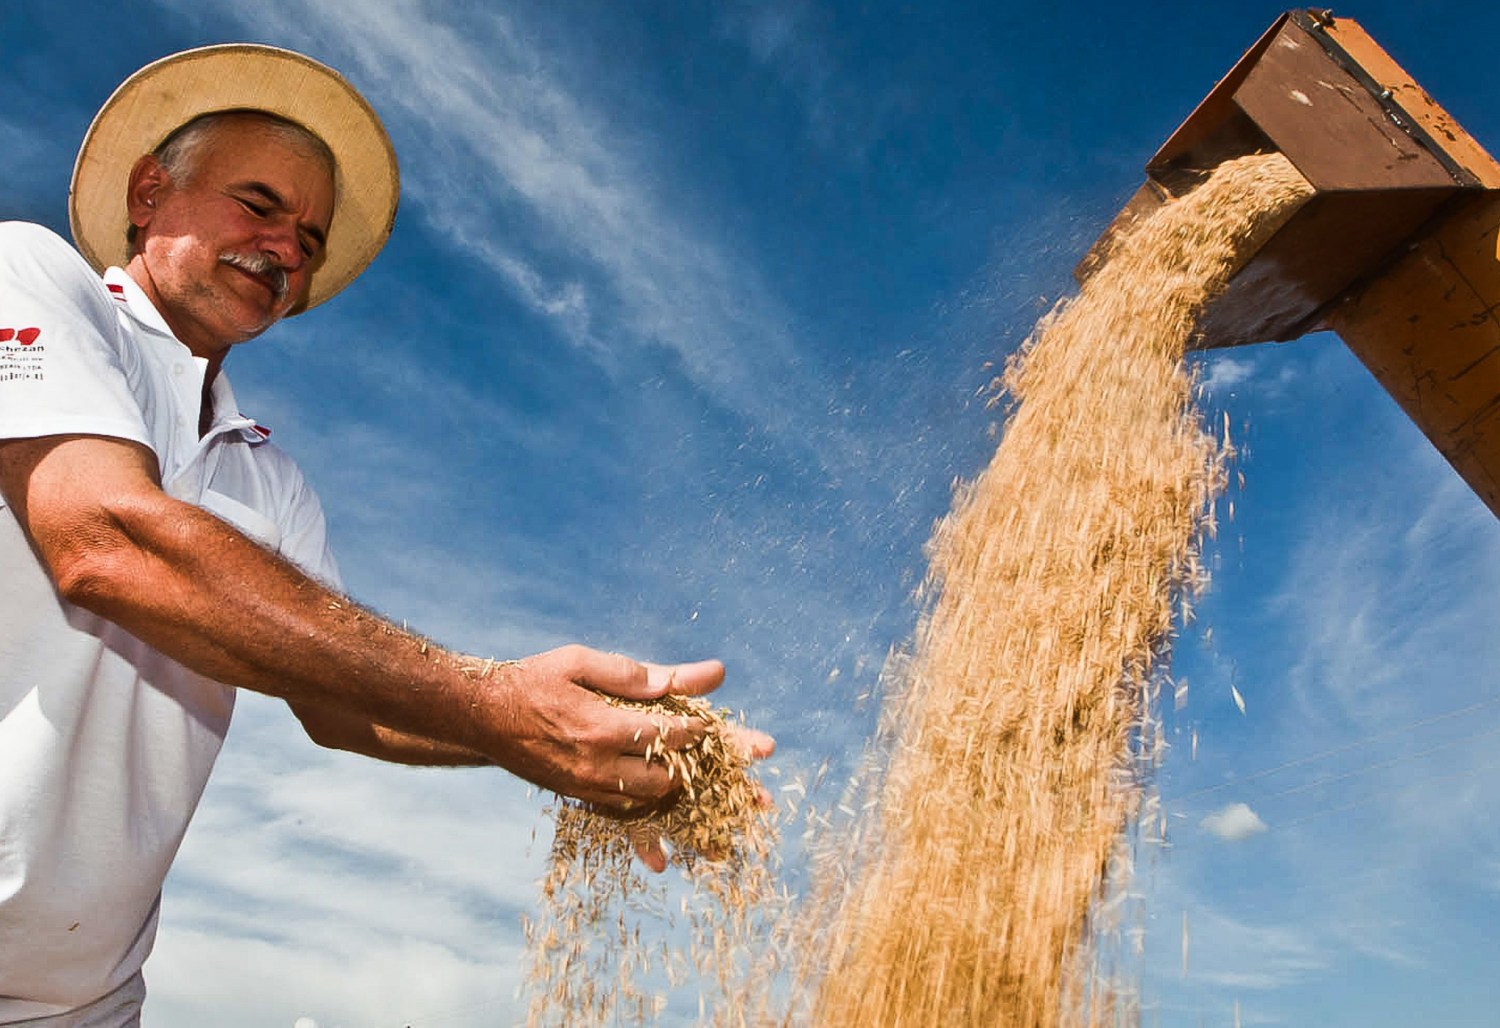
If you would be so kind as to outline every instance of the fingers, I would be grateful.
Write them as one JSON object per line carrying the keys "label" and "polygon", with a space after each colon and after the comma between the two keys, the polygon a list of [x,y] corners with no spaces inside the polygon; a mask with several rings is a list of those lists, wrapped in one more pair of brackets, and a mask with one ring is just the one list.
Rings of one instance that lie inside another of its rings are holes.
{"label": "fingers", "polygon": [[664,762],[646,760],[639,756],[618,756],[586,781],[580,779],[568,790],[568,794],[585,801],[602,813],[617,817],[638,817],[669,805],[683,784]]}
{"label": "fingers", "polygon": [[[598,778],[606,784],[590,790],[590,795],[580,797],[613,814],[638,816],[642,811],[671,798],[682,784],[670,761],[662,758],[660,754],[689,748],[701,740],[709,725],[697,717],[652,715],[613,707],[609,713],[619,720],[613,734],[624,740],[621,752],[598,769]],[[772,754],[776,741],[766,733],[741,726],[728,726],[727,740],[746,761],[759,760]]]}
{"label": "fingers", "polygon": [[654,873],[663,873],[667,866],[667,856],[662,843],[660,833],[643,824],[630,825],[629,834],[636,857]]}
{"label": "fingers", "polygon": [[627,757],[644,757],[655,753],[658,764],[663,753],[690,748],[700,742],[708,729],[707,721],[695,716],[621,710],[618,731],[622,735],[629,732],[629,741],[622,746],[621,753]]}
{"label": "fingers", "polygon": [[[698,696],[716,689],[724,681],[725,667],[718,659],[669,665],[638,662],[624,656],[575,645],[560,648],[542,656],[554,663],[568,679],[580,686],[624,699],[647,702],[668,694]],[[704,727],[701,719],[622,710],[610,714],[612,736],[631,740],[620,752],[633,756],[644,755],[649,748],[674,750],[691,745],[702,738]],[[763,748],[767,736],[754,745]]]}
{"label": "fingers", "polygon": [[718,687],[724,681],[725,667],[719,660],[707,660],[670,665],[638,662],[622,655],[579,646],[566,646],[545,655],[565,665],[565,673],[577,684],[622,698],[637,700],[652,700],[669,693],[681,695],[702,695]]}
{"label": "fingers", "polygon": [[774,752],[776,744],[774,738],[766,733],[740,725],[730,725],[727,730],[729,740],[745,759],[756,760],[768,757]]}
{"label": "fingers", "polygon": [[660,691],[652,693],[646,666],[620,654],[605,652],[574,644],[552,651],[545,656],[562,664],[562,674],[578,685],[622,698],[638,700],[654,698]]}
{"label": "fingers", "polygon": [[712,691],[722,684],[725,676],[725,666],[717,659],[670,665],[644,664],[647,674],[648,687],[653,697],[667,693],[696,696],[705,694]]}

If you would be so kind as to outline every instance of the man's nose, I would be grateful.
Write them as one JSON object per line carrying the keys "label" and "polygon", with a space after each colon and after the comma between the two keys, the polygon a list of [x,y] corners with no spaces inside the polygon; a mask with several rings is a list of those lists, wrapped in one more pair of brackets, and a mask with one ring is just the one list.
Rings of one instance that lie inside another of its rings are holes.
{"label": "man's nose", "polygon": [[283,223],[278,221],[263,232],[260,242],[261,251],[273,259],[283,269],[289,273],[297,270],[308,260],[302,248],[295,224],[289,222]]}

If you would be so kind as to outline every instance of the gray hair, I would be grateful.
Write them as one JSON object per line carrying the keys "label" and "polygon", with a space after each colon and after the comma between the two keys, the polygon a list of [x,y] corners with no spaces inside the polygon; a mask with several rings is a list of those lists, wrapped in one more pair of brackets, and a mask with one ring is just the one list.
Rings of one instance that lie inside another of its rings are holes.
{"label": "gray hair", "polygon": [[[173,183],[181,185],[188,184],[198,171],[203,151],[221,126],[231,122],[250,120],[261,124],[290,147],[304,154],[319,159],[333,176],[337,166],[334,155],[324,140],[297,122],[263,110],[246,108],[210,112],[191,119],[172,132],[151,152]],[[134,256],[136,252],[137,225],[130,224],[125,231],[129,255]]]}

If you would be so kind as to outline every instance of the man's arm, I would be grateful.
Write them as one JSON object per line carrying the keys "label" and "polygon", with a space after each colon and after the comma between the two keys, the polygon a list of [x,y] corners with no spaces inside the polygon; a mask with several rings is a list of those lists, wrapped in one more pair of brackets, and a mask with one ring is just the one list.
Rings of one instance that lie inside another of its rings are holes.
{"label": "man's arm", "polygon": [[[471,753],[544,787],[620,813],[659,802],[676,788],[663,763],[644,760],[646,748],[661,732],[669,749],[684,746],[702,734],[701,724],[681,718],[664,727],[649,715],[608,705],[592,689],[645,700],[670,692],[703,693],[719,685],[724,670],[716,661],[662,668],[573,645],[515,662],[496,663],[450,653],[349,602],[210,514],[161,492],[154,454],[137,444],[99,437],[76,436],[0,442],[0,490],[65,598],[119,625],[190,668],[225,683],[285,698],[297,711],[335,711],[329,738],[349,729],[349,718],[396,733],[389,740],[432,741],[450,754]],[[741,742],[758,755],[771,752],[770,737],[747,732]]]}

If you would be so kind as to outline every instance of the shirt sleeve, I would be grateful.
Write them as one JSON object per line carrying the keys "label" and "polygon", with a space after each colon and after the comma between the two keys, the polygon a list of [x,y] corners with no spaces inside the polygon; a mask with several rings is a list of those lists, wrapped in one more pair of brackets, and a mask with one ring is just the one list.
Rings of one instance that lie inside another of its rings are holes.
{"label": "shirt sleeve", "polygon": [[282,555],[297,564],[311,576],[337,592],[345,592],[339,570],[329,543],[325,516],[318,498],[311,488],[302,482],[295,502],[292,506],[281,544]]}
{"label": "shirt sleeve", "polygon": [[42,226],[19,222],[0,223],[0,440],[70,434],[102,435],[130,440],[153,448],[142,411],[130,385],[140,366],[126,344],[115,306],[95,272],[63,239]]}
{"label": "shirt sleeve", "polygon": [[265,442],[256,445],[256,456],[276,484],[275,519],[280,534],[276,548],[280,554],[335,591],[344,591],[341,577],[330,546],[325,515],[318,497],[293,459],[273,443]]}

